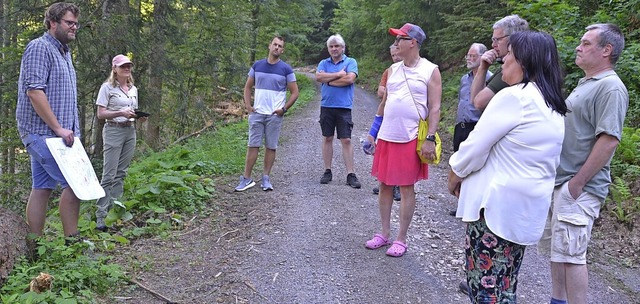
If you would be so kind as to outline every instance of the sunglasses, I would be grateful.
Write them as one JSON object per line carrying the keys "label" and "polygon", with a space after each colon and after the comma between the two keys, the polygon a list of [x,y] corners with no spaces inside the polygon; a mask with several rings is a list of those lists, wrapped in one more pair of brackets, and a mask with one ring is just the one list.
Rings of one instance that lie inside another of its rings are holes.
{"label": "sunglasses", "polygon": [[401,40],[413,40],[413,38],[409,37],[401,37],[399,36],[395,38],[395,42],[399,42]]}

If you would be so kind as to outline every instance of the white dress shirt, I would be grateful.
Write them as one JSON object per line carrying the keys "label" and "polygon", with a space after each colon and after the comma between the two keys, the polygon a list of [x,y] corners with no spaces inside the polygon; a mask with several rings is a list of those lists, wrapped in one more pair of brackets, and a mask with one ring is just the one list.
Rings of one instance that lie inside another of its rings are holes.
{"label": "white dress shirt", "polygon": [[564,136],[564,118],[547,106],[535,83],[527,85],[519,84],[501,90],[491,100],[468,139],[461,143],[459,151],[451,156],[449,162],[454,173],[463,178],[456,217],[461,217],[464,222],[472,222],[480,219],[480,210],[484,208],[484,215],[488,228],[503,239],[523,245],[535,244],[542,235],[553,191],[555,174]]}

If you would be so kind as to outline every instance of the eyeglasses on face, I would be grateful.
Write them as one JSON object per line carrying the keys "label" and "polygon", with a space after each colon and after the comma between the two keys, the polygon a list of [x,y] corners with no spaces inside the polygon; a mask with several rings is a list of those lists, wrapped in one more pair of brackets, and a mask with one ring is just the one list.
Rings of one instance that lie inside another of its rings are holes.
{"label": "eyeglasses on face", "polygon": [[77,22],[64,19],[61,19],[61,21],[64,21],[70,28],[75,26],[76,28],[76,29],[80,27],[80,24]]}
{"label": "eyeglasses on face", "polygon": [[498,43],[503,39],[510,36],[511,35],[503,35],[505,36],[491,38],[492,42],[494,43]]}
{"label": "eyeglasses on face", "polygon": [[412,40],[414,39],[410,37],[406,37],[398,36],[395,39],[395,41],[396,43],[400,41],[401,40]]}
{"label": "eyeglasses on face", "polygon": [[475,54],[467,54],[466,56],[465,54],[465,59],[474,59],[478,58],[479,55]]}

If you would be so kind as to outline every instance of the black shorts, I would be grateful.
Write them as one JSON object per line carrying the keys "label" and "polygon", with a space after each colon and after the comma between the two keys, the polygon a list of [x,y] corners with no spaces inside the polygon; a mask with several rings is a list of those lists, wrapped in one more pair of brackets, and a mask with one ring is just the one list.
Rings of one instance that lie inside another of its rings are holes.
{"label": "black shorts", "polygon": [[320,117],[319,121],[321,128],[323,137],[330,137],[334,136],[334,132],[337,132],[337,139],[346,138],[351,138],[351,135],[353,127],[352,117],[351,113],[351,109],[343,108],[335,108],[321,107]]}

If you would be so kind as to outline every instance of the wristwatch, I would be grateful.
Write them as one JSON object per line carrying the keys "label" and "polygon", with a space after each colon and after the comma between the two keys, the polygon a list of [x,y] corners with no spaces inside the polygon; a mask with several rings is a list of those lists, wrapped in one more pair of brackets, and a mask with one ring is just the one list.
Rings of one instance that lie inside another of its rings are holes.
{"label": "wristwatch", "polygon": [[287,108],[286,107],[282,107],[283,113],[284,115],[287,111]]}
{"label": "wristwatch", "polygon": [[436,139],[435,135],[427,135],[426,140],[428,141],[435,142],[436,140]]}

